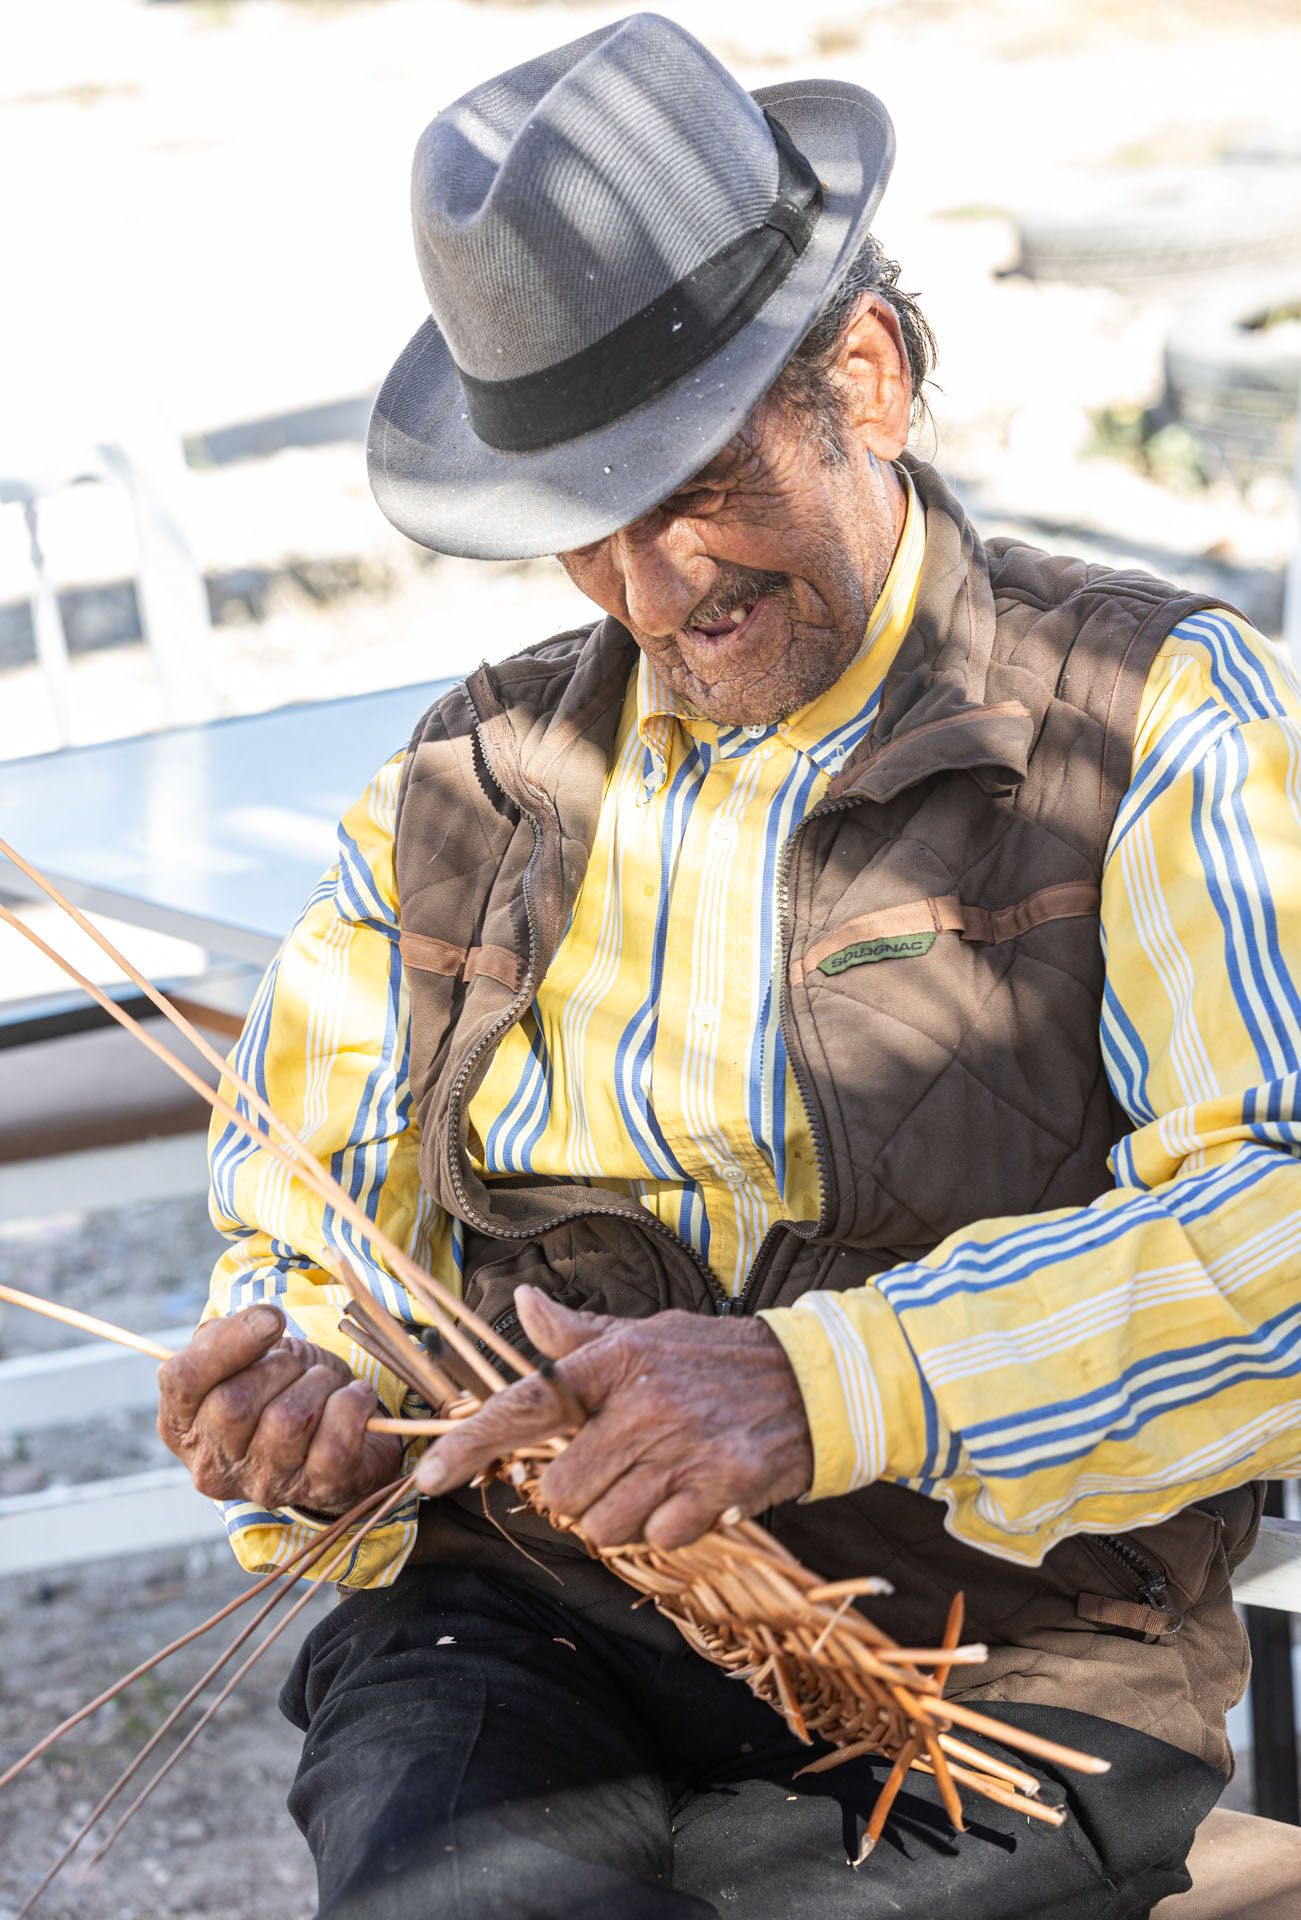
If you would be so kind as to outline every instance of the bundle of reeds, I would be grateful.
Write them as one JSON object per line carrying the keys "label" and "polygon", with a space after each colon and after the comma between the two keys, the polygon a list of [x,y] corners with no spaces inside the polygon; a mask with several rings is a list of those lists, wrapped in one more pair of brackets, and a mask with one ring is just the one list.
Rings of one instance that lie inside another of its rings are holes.
{"label": "bundle of reeds", "polygon": [[[1087,1772],[1105,1772],[1105,1762],[1009,1726],[943,1696],[951,1669],[982,1662],[985,1648],[961,1643],[962,1599],[955,1595],[941,1647],[902,1648],[870,1621],[857,1602],[890,1588],[872,1577],[826,1584],[763,1530],[734,1509],[690,1546],[664,1550],[639,1541],[615,1548],[593,1547],[576,1521],[548,1512],[550,1523],[577,1536],[595,1556],[668,1618],[700,1655],[745,1681],[802,1740],[831,1747],[805,1771],[820,1771],[869,1752],[893,1760],[891,1771],[872,1811],[859,1860],[871,1853],[909,1768],[932,1774],[954,1826],[964,1825],[958,1786],[1052,1825],[1062,1824],[1064,1811],[1040,1803],[1035,1775],[968,1744],[953,1729],[974,1732],[1046,1762]],[[371,1426],[411,1437],[438,1432],[474,1413],[486,1397],[538,1369],[381,1231],[249,1084],[233,1071],[199,1031],[44,877],[1,839],[0,854],[8,857],[86,932],[234,1091],[238,1104],[211,1086],[0,902],[0,917],[60,966],[119,1023],[295,1179],[322,1195],[404,1287],[420,1319],[461,1362],[458,1382],[346,1267],[340,1270],[351,1300],[344,1323],[359,1345],[393,1371],[431,1407],[431,1417],[397,1421],[376,1417]],[[374,1495],[246,1596],[278,1586],[236,1646],[303,1573],[328,1571],[348,1546],[351,1529],[377,1525],[413,1487],[410,1479]],[[556,1434],[505,1456],[491,1470],[539,1512],[538,1479],[584,1416],[546,1364],[556,1397]],[[0,1779],[1,1786],[120,1686],[57,1730]],[[65,1854],[66,1858],[141,1763],[143,1754],[114,1786]],[[228,1682],[210,1714],[269,1643],[270,1636]],[[116,1338],[116,1330],[99,1321],[90,1330]],[[105,1846],[144,1797],[140,1794]],[[231,1648],[200,1686],[231,1658]]]}

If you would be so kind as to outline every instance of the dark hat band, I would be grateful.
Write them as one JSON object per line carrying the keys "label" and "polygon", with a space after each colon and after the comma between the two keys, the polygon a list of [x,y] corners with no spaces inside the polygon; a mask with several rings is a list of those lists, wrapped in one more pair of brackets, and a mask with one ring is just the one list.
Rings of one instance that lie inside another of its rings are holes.
{"label": "dark hat band", "polygon": [[477,379],[457,367],[472,429],[479,440],[500,451],[531,451],[567,441],[619,418],[699,366],[745,326],[781,284],[809,243],[822,209],[822,189],[814,171],[777,119],[765,112],[779,157],[777,192],[764,221],[725,246],[634,315],[576,354],[534,373],[498,381]]}

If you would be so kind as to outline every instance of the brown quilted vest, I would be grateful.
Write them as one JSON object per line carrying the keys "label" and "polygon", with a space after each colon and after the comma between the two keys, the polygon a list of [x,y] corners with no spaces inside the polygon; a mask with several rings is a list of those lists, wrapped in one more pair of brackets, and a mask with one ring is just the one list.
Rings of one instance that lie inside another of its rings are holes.
{"label": "brown quilted vest", "polygon": [[[613,620],[564,635],[473,676],[438,702],[417,727],[405,772],[396,841],[402,952],[411,999],[411,1079],[424,1183],[435,1201],[466,1224],[466,1299],[505,1331],[513,1331],[512,1289],[525,1277],[573,1306],[637,1316],[672,1306],[709,1313],[788,1304],[810,1287],[852,1287],[981,1218],[1088,1203],[1111,1185],[1106,1154],[1128,1122],[1110,1094],[1100,1054],[1099,881],[1113,818],[1129,782],[1134,723],[1149,665],[1174,624],[1208,603],[1141,574],[1112,572],[1001,540],[984,546],[936,474],[913,469],[927,514],[926,550],[913,625],[886,680],[877,725],[788,843],[782,892],[786,965],[781,1019],[822,1165],[823,1216],[772,1230],[735,1304],[689,1249],[634,1202],[582,1184],[476,1178],[469,1163],[467,1109],[501,1037],[531,1004],[583,881],[635,643]],[[935,1644],[954,1588],[966,1590],[968,1630],[992,1647],[987,1667],[969,1670],[963,1696],[1029,1700],[1101,1713],[1227,1767],[1223,1716],[1246,1682],[1246,1643],[1228,1601],[1228,1571],[1254,1532],[1255,1500],[1247,1489],[1117,1541],[1067,1540],[1035,1570],[993,1558],[951,1538],[939,1502],[881,1483],[844,1498],[784,1507],[766,1518],[778,1534],[825,1577],[885,1572],[897,1590],[873,1615],[912,1644]],[[564,1575],[567,1600],[642,1635],[663,1625],[628,1611],[628,1590],[532,1517],[511,1522]],[[476,1512],[477,1495],[430,1515],[425,1550],[537,1578]],[[899,933],[935,933],[925,957],[824,972],[819,961],[853,943]]]}

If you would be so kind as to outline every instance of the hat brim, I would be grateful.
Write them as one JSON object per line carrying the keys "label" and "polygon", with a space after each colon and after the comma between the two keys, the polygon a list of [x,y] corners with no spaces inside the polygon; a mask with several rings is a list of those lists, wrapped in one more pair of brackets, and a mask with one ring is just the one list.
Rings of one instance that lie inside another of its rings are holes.
{"label": "hat brim", "polygon": [[606,425],[550,447],[524,452],[499,451],[479,439],[470,427],[459,378],[445,341],[432,318],[422,323],[385,380],[372,413],[367,450],[370,485],[385,516],[411,539],[436,551],[465,557],[507,559],[563,552],[589,544],[632,522],[698,472],[740,427],[816,317],[843,269],[865,238],[888,179],[895,151],[890,119],[876,97],[847,83],[823,80],[780,84],[756,90],[754,98],[781,120],[823,184],[823,208],[809,243],[789,274],[750,323],[692,373]]}

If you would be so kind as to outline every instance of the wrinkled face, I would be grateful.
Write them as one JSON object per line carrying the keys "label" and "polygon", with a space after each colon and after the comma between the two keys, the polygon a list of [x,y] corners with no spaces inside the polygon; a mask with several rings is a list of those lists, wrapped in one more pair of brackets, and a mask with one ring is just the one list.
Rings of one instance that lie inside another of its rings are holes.
{"label": "wrinkled face", "polygon": [[865,435],[847,431],[844,459],[831,464],[821,444],[785,406],[768,397],[729,444],[685,486],[638,521],[594,544],[557,556],[579,589],[628,628],[675,694],[709,720],[729,725],[765,725],[797,710],[833,684],[860,648],[870,612],[888,573],[902,524],[904,496],[888,460],[876,459]]}

